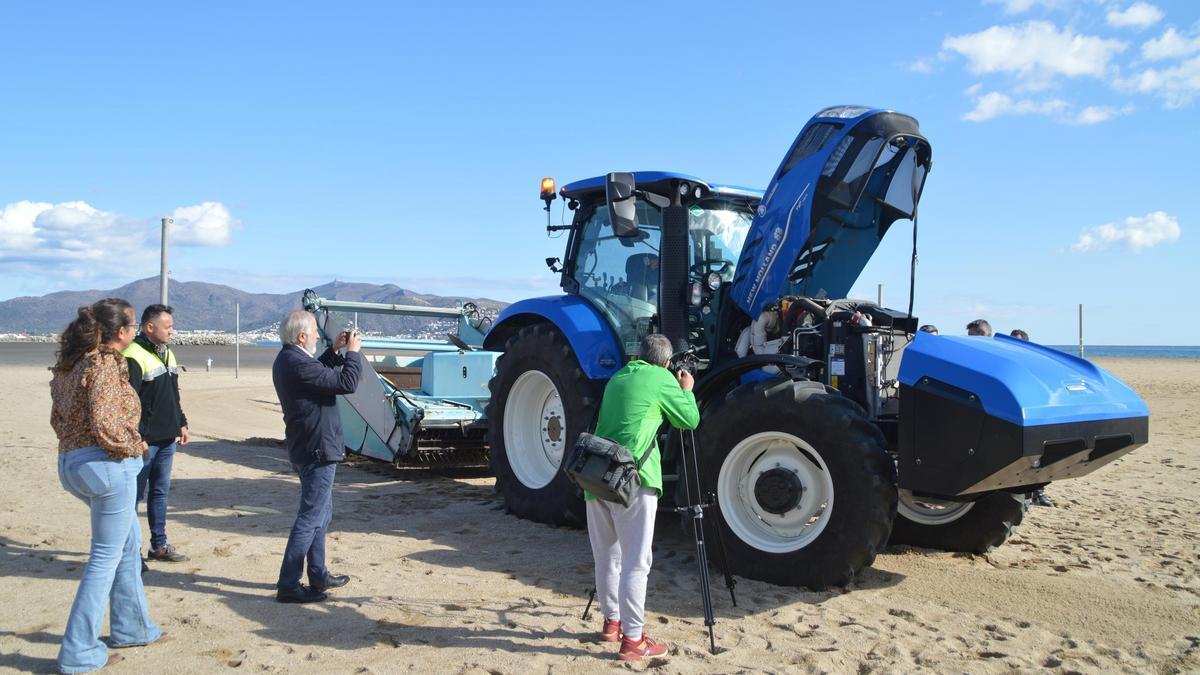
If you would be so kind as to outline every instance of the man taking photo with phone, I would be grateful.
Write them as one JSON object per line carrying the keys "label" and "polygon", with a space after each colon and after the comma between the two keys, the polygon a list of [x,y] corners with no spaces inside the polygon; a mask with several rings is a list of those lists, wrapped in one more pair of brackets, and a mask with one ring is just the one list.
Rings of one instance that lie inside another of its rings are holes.
{"label": "man taking photo with phone", "polygon": [[[298,513],[289,535],[277,584],[277,601],[284,603],[311,603],[326,599],[326,590],[347,585],[349,576],[331,574],[325,563],[325,541],[332,517],[332,491],[337,463],[345,460],[346,455],[336,397],[356,391],[362,370],[361,339],[356,331],[343,331],[332,345],[318,357],[317,351],[320,340],[314,315],[303,310],[289,313],[280,326],[281,349],[274,362],[272,372],[274,385],[282,407],[289,458],[300,479],[301,497]],[[309,586],[299,583],[306,570]],[[344,356],[338,353],[343,346],[347,349]]]}

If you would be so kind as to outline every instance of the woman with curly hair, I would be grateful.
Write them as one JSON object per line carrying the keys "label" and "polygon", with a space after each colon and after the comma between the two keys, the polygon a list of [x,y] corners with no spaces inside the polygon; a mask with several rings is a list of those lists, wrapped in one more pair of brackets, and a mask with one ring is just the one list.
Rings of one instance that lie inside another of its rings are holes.
{"label": "woman with curly hair", "polygon": [[136,482],[147,447],[138,433],[141,409],[139,399],[129,383],[127,364],[121,352],[132,340],[138,328],[131,305],[124,300],[109,298],[78,309],[78,315],[63,332],[51,382],[52,405],[51,424],[59,439],[59,477],[64,489],[90,506],[92,539],[90,555],[69,616],[57,662],[60,672],[78,673],[96,670],[121,659],[117,654],[112,657],[99,637],[106,609],[110,610],[110,646],[117,647],[144,645],[156,640],[163,634],[149,617],[140,570],[140,529],[136,517]]}

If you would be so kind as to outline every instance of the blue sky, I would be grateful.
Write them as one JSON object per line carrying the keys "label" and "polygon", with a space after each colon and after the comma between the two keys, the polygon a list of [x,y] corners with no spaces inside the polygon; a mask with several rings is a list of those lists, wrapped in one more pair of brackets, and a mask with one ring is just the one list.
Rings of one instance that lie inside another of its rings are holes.
{"label": "blue sky", "polygon": [[[1011,0],[930,2],[786,3],[459,3],[454,5],[271,3],[5,3],[0,13],[0,299],[70,288],[108,288],[157,273],[158,217],[176,217],[173,278],[227,283],[248,290],[282,292],[337,279],[395,283],[416,291],[514,299],[559,291],[542,259],[562,253],[563,239],[547,239],[536,186],[543,175],[565,182],[614,170],[676,169],[718,182],[764,186],[804,121],[827,104],[864,103],[914,114],[934,146],[934,166],[922,202],[916,313],[953,334],[978,316],[1000,329],[1025,328],[1038,342],[1069,343],[1075,339],[1076,305],[1085,303],[1090,343],[1197,344],[1197,175],[1192,162],[1200,141],[1200,6],[1193,1]],[[883,282],[887,305],[906,306],[910,228],[901,221],[864,272],[854,294],[871,298]]]}

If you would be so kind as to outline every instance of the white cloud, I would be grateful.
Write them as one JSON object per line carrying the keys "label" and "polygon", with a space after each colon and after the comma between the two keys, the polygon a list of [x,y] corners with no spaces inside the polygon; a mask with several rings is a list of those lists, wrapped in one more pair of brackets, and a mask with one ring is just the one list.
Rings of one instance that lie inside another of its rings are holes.
{"label": "white cloud", "polygon": [[1121,28],[1131,28],[1144,29],[1162,20],[1165,15],[1161,9],[1146,2],[1139,1],[1134,3],[1124,10],[1109,10],[1106,15],[1106,21],[1111,26]]}
{"label": "white cloud", "polygon": [[984,0],[989,4],[1000,4],[1004,6],[1004,11],[1009,14],[1020,14],[1028,11],[1037,6],[1041,6],[1051,10],[1064,8],[1069,4],[1067,0]]}
{"label": "white cloud", "polygon": [[1111,60],[1129,46],[1125,42],[1074,33],[1070,28],[1058,29],[1053,23],[1042,21],[1032,21],[1008,26],[993,26],[977,33],[948,37],[943,42],[943,51],[960,54],[968,60],[970,71],[975,74],[1004,73],[1019,78],[1023,89],[1038,90],[1048,88],[1058,76],[1073,78],[1083,76],[1101,78],[1109,73]]}
{"label": "white cloud", "polygon": [[929,58],[920,58],[907,66],[907,69],[912,72],[923,74],[929,74],[933,72],[933,65]]}
{"label": "white cloud", "polygon": [[1200,93],[1200,55],[1183,62],[1176,66],[1162,69],[1150,68],[1130,77],[1117,79],[1114,84],[1120,89],[1154,95],[1162,99],[1167,108],[1181,108],[1190,104]]}
{"label": "white cloud", "polygon": [[1059,123],[1083,126],[1101,123],[1133,111],[1133,106],[1129,105],[1119,108],[1111,106],[1088,106],[1076,112],[1073,105],[1059,98],[1037,100],[1029,98],[1017,98],[998,91],[984,92],[981,84],[976,83],[963,92],[974,100],[975,107],[962,117],[967,121],[981,122],[1004,116],[1037,115],[1048,117]]}
{"label": "white cloud", "polygon": [[23,250],[36,245],[37,240],[34,222],[38,215],[52,207],[50,203],[26,201],[19,201],[5,206],[0,212],[0,254],[7,250]]}
{"label": "white cloud", "polygon": [[1126,218],[1121,225],[1108,223],[1092,227],[1083,233],[1070,248],[1074,252],[1088,252],[1104,250],[1116,246],[1120,246],[1135,252],[1158,245],[1173,243],[1181,237],[1181,229],[1177,218],[1162,211],[1156,211],[1140,217],[1136,216]]}
{"label": "white cloud", "polygon": [[[989,120],[1001,116],[1037,114],[1044,115],[1051,115],[1064,112],[1070,105],[1060,99],[1053,99],[1042,101],[1035,101],[1028,99],[1016,99],[1006,94],[994,91],[975,96],[975,108],[964,115],[964,119],[977,122]],[[973,86],[968,92],[979,90]]]}
{"label": "white cloud", "polygon": [[1065,120],[1067,123],[1084,126],[1096,124],[1108,121],[1118,116],[1131,113],[1134,109],[1132,105],[1127,105],[1120,108],[1109,106],[1087,106],[1077,113],[1072,115]]}
{"label": "white cloud", "polygon": [[241,226],[240,221],[233,217],[223,204],[209,201],[198,205],[175,208],[172,214],[174,222],[171,232],[171,242],[186,246],[224,246],[230,242],[232,230]]}
{"label": "white cloud", "polygon": [[1160,37],[1149,40],[1142,45],[1141,50],[1142,57],[1148,60],[1160,60],[1185,57],[1200,51],[1200,34],[1189,37],[1181,34],[1172,27],[1166,30]]}
{"label": "white cloud", "polygon": [[[20,201],[5,205],[0,211],[0,272],[33,275],[51,275],[57,278],[83,279],[100,274],[143,268],[148,271],[155,268],[159,243],[157,222],[101,210],[83,201],[57,203]],[[211,202],[205,204],[175,209],[177,222],[183,221],[183,234],[175,240],[182,245],[213,246],[228,244],[230,229],[238,224],[222,204]]]}

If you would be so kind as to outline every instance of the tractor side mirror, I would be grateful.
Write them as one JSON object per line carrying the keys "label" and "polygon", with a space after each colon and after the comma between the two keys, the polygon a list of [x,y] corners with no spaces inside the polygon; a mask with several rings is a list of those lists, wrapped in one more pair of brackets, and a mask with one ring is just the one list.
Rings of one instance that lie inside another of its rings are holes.
{"label": "tractor side mirror", "polygon": [[635,191],[636,187],[634,175],[628,172],[614,172],[606,175],[605,185],[607,206],[614,234],[619,237],[630,237],[638,234]]}

